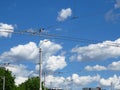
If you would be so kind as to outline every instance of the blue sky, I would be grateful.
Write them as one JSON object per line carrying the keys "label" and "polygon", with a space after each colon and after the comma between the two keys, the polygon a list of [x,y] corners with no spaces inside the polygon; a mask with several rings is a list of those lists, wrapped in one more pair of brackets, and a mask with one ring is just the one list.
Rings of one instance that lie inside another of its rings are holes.
{"label": "blue sky", "polygon": [[[119,37],[120,29],[119,31],[120,23],[120,0],[61,0],[57,0],[53,1],[47,0],[24,0],[26,1],[20,0],[21,1],[15,0],[1,0],[0,3],[0,46],[1,44],[0,51],[0,63],[11,63],[6,68],[12,71],[16,75],[16,79],[15,81],[17,85],[27,80],[28,76],[38,76],[38,64],[37,66],[38,60],[38,47],[40,46],[43,51],[43,71],[48,72],[64,72],[61,74],[48,74],[46,77],[46,83],[47,87],[50,87],[50,82],[53,83],[52,87],[61,87],[66,86],[66,88],[72,85],[76,88],[73,90],[78,90],[83,87],[95,87],[99,86],[105,88],[110,88],[112,82],[115,89],[120,89],[120,72],[119,74],[120,68],[120,46],[119,48],[120,41]],[[41,32],[41,35],[45,35],[44,37],[38,36],[38,33],[34,35],[28,34],[30,35],[22,34],[15,34],[15,32],[21,32],[25,30],[30,32],[34,31],[38,31],[41,27],[45,29]],[[48,35],[52,35],[54,37],[49,37]],[[72,19],[77,16],[79,18]],[[59,37],[57,36],[62,36],[58,39],[55,39]],[[65,40],[66,36],[68,39]],[[80,41],[83,40],[83,42]]]}

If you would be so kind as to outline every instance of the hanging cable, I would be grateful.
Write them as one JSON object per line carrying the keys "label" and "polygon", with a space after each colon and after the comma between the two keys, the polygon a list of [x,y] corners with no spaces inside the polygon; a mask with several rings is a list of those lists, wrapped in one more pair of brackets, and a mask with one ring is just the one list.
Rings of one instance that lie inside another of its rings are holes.
{"label": "hanging cable", "polygon": [[[17,31],[13,31],[15,32],[7,30],[1,31],[0,32],[4,32],[9,33],[18,34],[29,35],[42,37],[50,39],[50,38],[62,40],[69,41],[78,42],[91,44],[92,43],[93,44],[103,42],[103,41],[96,40],[92,40],[79,38],[69,36],[65,36],[53,34],[49,34],[42,32],[44,29],[40,29],[39,31],[31,30]],[[104,44],[107,46],[111,46],[120,47],[120,44],[118,43],[112,43],[110,44]]]}

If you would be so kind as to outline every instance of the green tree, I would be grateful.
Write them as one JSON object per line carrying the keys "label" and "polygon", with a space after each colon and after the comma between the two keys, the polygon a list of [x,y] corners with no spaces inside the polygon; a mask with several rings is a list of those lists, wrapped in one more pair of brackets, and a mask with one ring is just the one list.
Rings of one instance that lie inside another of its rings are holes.
{"label": "green tree", "polygon": [[[39,77],[33,77],[31,78],[30,78],[26,81],[18,86],[17,90],[39,90]],[[43,83],[42,85],[42,89],[44,90]],[[47,89],[46,88],[46,90],[47,90]]]}
{"label": "green tree", "polygon": [[15,81],[15,76],[12,76],[12,75],[11,71],[7,70],[8,69],[2,68],[0,66],[0,77],[1,75],[0,80],[0,90],[4,90],[3,89],[2,85],[3,87],[3,81],[2,77],[5,77],[5,90],[15,90],[16,86],[15,85],[14,79]]}

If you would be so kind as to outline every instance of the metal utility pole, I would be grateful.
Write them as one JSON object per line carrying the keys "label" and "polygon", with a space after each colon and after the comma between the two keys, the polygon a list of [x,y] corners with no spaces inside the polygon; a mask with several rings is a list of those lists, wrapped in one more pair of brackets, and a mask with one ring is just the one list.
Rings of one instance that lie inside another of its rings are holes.
{"label": "metal utility pole", "polygon": [[40,63],[39,70],[40,70],[39,73],[40,82],[40,86],[39,90],[42,90],[42,51],[40,47],[39,49],[39,65]]}
{"label": "metal utility pole", "polygon": [[[43,48],[39,47],[39,72],[40,84],[39,90],[42,90],[42,49]],[[40,46],[45,42],[49,41],[47,40],[46,40],[42,42]]]}
{"label": "metal utility pole", "polygon": [[111,82],[111,90],[114,90],[113,82]]}
{"label": "metal utility pole", "polygon": [[44,71],[44,90],[46,90],[46,73]]}
{"label": "metal utility pole", "polygon": [[52,81],[50,82],[51,88],[51,90],[52,90]]}
{"label": "metal utility pole", "polygon": [[5,76],[0,76],[3,80],[3,90],[5,90]]}
{"label": "metal utility pole", "polygon": [[3,76],[3,90],[5,90],[5,76]]}
{"label": "metal utility pole", "polygon": [[[11,63],[0,63],[0,68],[6,69],[4,68],[10,64]],[[5,90],[5,76],[0,76],[0,78],[4,79],[3,80],[3,90]]]}

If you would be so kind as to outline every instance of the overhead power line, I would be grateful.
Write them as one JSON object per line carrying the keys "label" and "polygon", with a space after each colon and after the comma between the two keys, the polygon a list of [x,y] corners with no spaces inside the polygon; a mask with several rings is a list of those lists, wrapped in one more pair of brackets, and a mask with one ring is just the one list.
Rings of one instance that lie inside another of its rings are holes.
{"label": "overhead power line", "polygon": [[[93,43],[91,44],[100,43],[104,41],[94,40],[84,39],[75,37],[67,36],[60,35],[54,34],[52,34],[44,33],[44,28],[40,28],[40,29],[36,31],[37,30],[26,30],[16,31],[12,31],[8,29],[7,29],[3,31],[4,30],[0,31],[0,32],[4,32],[9,33],[18,34],[29,35],[42,37],[50,39],[50,38],[63,40],[77,42],[90,44]],[[111,46],[120,47],[120,43],[113,43],[109,44],[104,44],[107,46]]]}
{"label": "overhead power line", "polygon": [[3,31],[0,31],[1,32],[12,33],[17,34],[21,34],[30,35],[43,37],[47,38],[51,38],[63,40],[72,41],[76,42],[89,43],[96,43],[101,42],[96,40],[83,39],[69,36],[64,36],[60,35],[52,34],[43,33],[41,28],[39,31],[30,30],[18,31],[13,31],[15,32],[7,30]]}

